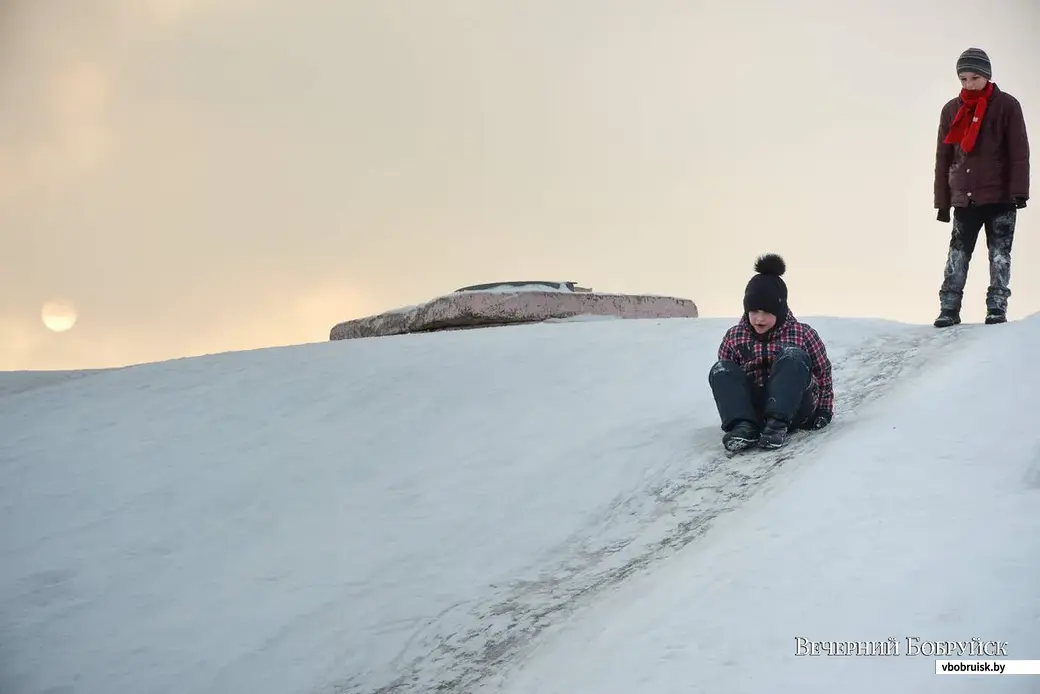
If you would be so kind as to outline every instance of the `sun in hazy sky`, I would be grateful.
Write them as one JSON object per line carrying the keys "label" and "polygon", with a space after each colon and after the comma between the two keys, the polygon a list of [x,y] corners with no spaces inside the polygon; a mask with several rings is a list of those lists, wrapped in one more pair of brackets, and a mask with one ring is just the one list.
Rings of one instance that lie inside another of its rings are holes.
{"label": "sun in hazy sky", "polygon": [[70,302],[65,300],[56,299],[48,301],[42,306],[41,313],[41,318],[44,325],[50,330],[54,332],[64,332],[71,329],[76,323],[78,316],[74,305]]}

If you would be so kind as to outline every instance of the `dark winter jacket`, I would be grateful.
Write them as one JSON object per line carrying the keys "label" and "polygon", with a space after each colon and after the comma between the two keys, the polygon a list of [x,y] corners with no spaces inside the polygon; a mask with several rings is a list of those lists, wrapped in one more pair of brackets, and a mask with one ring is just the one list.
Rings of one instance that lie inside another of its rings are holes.
{"label": "dark winter jacket", "polygon": [[970,153],[966,153],[957,145],[948,145],[943,143],[962,101],[959,96],[949,101],[941,111],[937,140],[934,186],[934,208],[942,210],[952,207],[965,207],[970,204],[1013,203],[1018,199],[1028,199],[1030,182],[1029,145],[1023,112],[1020,102],[1010,94],[1002,91],[994,84],[994,90],[983,118],[975,147]]}
{"label": "dark winter jacket", "polygon": [[812,363],[812,375],[817,388],[816,414],[831,417],[834,410],[834,399],[831,364],[823,341],[815,329],[805,323],[799,322],[790,311],[783,323],[764,335],[758,335],[745,318],[726,331],[718,351],[718,360],[731,361],[739,365],[758,386],[763,387],[766,383],[774,361],[783,348],[793,346],[801,349],[808,354]]}

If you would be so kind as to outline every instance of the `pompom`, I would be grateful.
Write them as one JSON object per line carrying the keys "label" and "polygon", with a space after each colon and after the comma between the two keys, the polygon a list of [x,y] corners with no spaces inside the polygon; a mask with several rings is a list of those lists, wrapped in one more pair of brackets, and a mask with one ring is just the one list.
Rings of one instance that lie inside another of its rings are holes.
{"label": "pompom", "polygon": [[756,260],[754,268],[757,273],[769,275],[782,276],[786,270],[786,264],[782,257],[777,254],[772,253],[762,255]]}

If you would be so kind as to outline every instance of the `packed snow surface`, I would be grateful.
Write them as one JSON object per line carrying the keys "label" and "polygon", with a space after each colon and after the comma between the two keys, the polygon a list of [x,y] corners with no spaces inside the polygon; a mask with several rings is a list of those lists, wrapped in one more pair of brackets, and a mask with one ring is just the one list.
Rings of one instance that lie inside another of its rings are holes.
{"label": "packed snow surface", "polygon": [[[1040,659],[1040,436],[1030,432],[1040,405],[1040,379],[1031,365],[1040,348],[1040,319],[942,330],[875,320],[813,318],[833,358],[839,409],[831,428],[793,441],[789,450],[725,458],[707,376],[728,319],[581,321],[348,341],[208,356],[58,378],[0,373],[0,691],[4,694],[337,694],[456,692],[633,694],[683,692],[1035,692],[1038,677],[937,676],[932,655],[907,655],[907,640],[1003,642],[1007,659]],[[796,656],[799,636],[809,641],[898,641],[898,656]]]}

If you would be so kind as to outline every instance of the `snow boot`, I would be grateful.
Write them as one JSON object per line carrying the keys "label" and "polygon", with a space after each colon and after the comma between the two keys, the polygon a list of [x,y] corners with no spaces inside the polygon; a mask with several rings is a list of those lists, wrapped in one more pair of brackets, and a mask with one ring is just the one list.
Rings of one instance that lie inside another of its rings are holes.
{"label": "snow boot", "polygon": [[934,327],[939,328],[948,327],[962,323],[961,322],[959,311],[943,309],[933,323]]}
{"label": "snow boot", "polygon": [[732,452],[736,452],[744,450],[751,446],[758,441],[760,436],[758,428],[752,423],[747,421],[740,421],[729,431],[723,435],[723,444],[726,450]]}
{"label": "snow boot", "polygon": [[989,325],[1006,323],[1007,321],[1005,312],[997,309],[989,309],[985,318],[985,324]]}
{"label": "snow boot", "polygon": [[788,430],[788,426],[785,422],[774,419],[770,419],[762,432],[758,442],[760,447],[770,449],[776,449],[782,447],[786,441]]}

